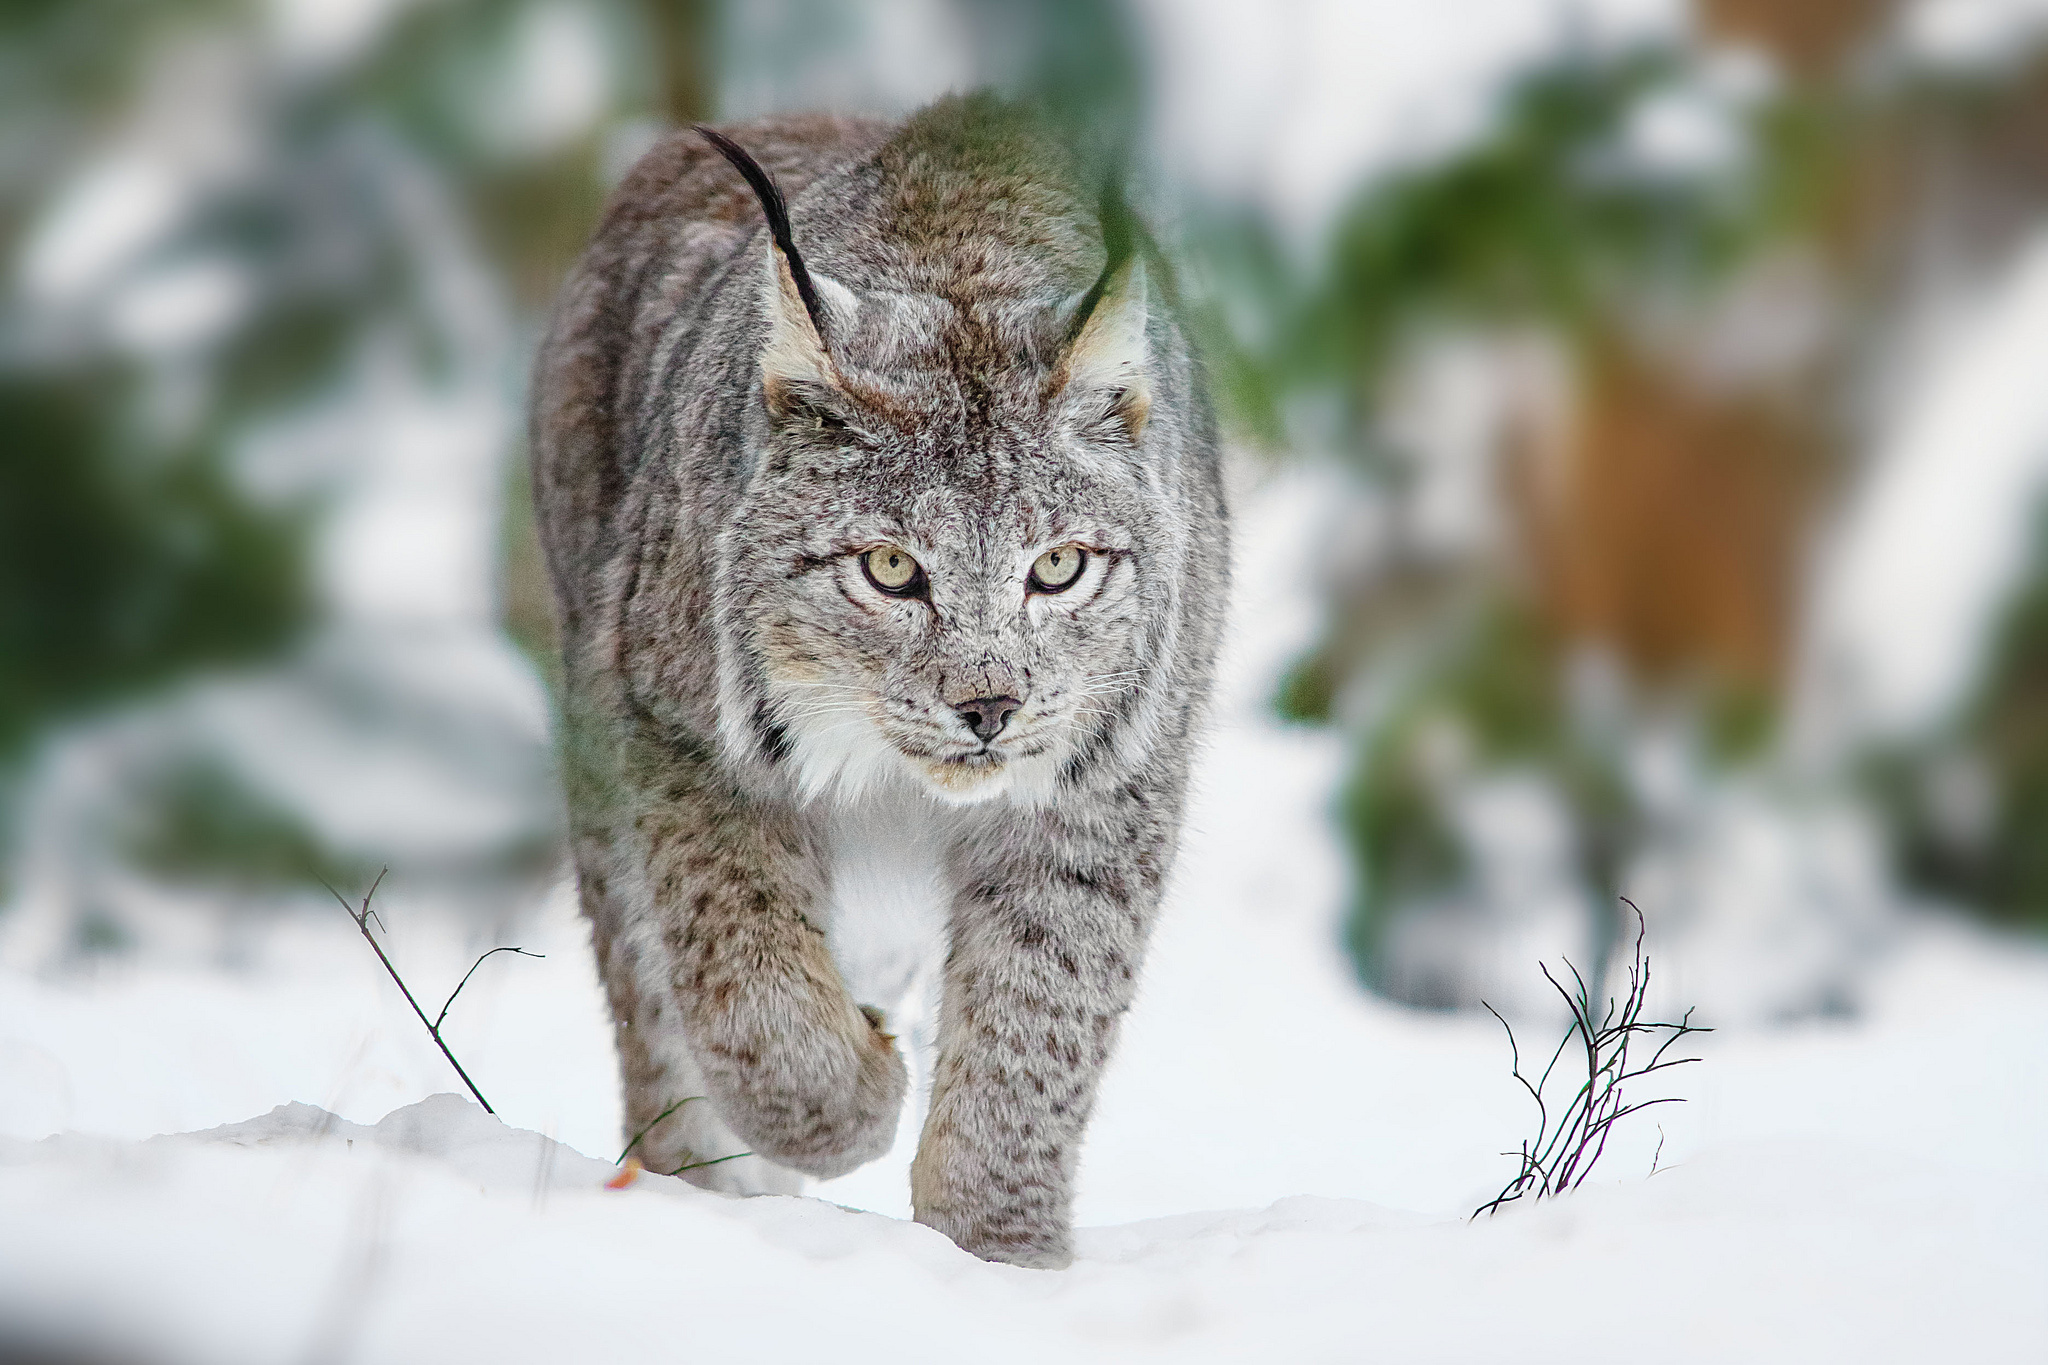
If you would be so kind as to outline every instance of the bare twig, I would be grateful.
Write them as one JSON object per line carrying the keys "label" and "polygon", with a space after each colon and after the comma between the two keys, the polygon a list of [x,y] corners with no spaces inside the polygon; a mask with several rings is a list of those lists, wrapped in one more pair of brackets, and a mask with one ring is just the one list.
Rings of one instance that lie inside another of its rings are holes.
{"label": "bare twig", "polygon": [[[1511,1073],[1537,1105],[1536,1134],[1507,1155],[1518,1158],[1517,1174],[1496,1197],[1475,1210],[1473,1218],[1520,1199],[1550,1197],[1581,1186],[1604,1153],[1609,1135],[1620,1120],[1654,1105],[1684,1101],[1678,1096],[1624,1103],[1623,1083],[1700,1060],[1690,1056],[1666,1060],[1666,1053],[1682,1037],[1712,1031],[1690,1024],[1691,1009],[1676,1023],[1643,1021],[1651,970],[1643,948],[1647,923],[1635,903],[1622,899],[1639,920],[1625,994],[1619,1001],[1611,997],[1596,1021],[1591,992],[1579,969],[1566,960],[1576,989],[1567,990],[1545,965],[1542,974],[1566,1006],[1571,1023],[1540,1077],[1533,1082],[1521,1071],[1519,1045],[1507,1020],[1487,1005],[1507,1033],[1511,1049]],[[1583,1058],[1585,1076],[1563,1109],[1553,1118],[1545,1097],[1554,1070],[1575,1041]],[[1663,1035],[1647,1063],[1632,1063],[1631,1048],[1639,1034]]]}
{"label": "bare twig", "polygon": [[532,952],[521,947],[499,946],[488,950],[477,958],[445,1002],[434,1023],[434,1029],[438,1031],[455,999],[477,969],[491,955],[502,952],[509,952],[543,960],[545,955]]}
{"label": "bare twig", "polygon": [[495,953],[508,952],[538,958],[545,956],[515,947],[494,947],[478,957],[449,996],[435,1019],[430,1020],[370,928],[373,919],[379,929],[389,933],[381,917],[371,906],[371,900],[388,872],[388,867],[381,871],[365,893],[359,906],[353,906],[332,886],[322,882],[349,915],[436,1045],[485,1112],[495,1114],[494,1110],[458,1060],[442,1036],[441,1027],[455,999],[482,962]]}

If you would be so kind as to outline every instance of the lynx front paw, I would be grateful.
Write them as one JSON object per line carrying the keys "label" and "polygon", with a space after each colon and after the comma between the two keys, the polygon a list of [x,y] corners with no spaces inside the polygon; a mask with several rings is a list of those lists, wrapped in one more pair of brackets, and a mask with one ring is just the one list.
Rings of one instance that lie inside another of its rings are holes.
{"label": "lynx front paw", "polygon": [[886,1153],[892,1145],[908,1084],[907,1070],[893,1042],[867,1019],[856,1015],[860,1030],[852,1037],[816,1036],[807,1045],[785,1035],[774,1048],[740,1048],[706,1060],[706,1075],[724,1120],[756,1155],[822,1180],[842,1175]]}
{"label": "lynx front paw", "polygon": [[960,1141],[928,1130],[912,1169],[912,1192],[916,1220],[941,1232],[967,1252],[987,1260],[1040,1269],[1065,1269],[1072,1261],[1070,1218],[1062,1181],[1023,1162],[996,1169],[975,1158]]}
{"label": "lynx front paw", "polygon": [[982,1259],[1037,1269],[1066,1269],[1072,1262],[1071,1232],[1064,1222],[1052,1223],[1020,1221],[1004,1217],[1001,1210],[946,1207],[918,1207],[915,1220],[941,1232],[966,1251]]}

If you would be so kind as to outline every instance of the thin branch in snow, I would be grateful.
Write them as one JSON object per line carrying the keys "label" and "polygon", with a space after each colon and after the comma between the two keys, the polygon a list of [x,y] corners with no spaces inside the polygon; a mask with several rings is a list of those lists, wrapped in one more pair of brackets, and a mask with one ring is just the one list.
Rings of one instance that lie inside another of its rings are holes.
{"label": "thin branch in snow", "polygon": [[[1518,1200],[1550,1197],[1581,1186],[1602,1156],[1614,1126],[1628,1116],[1655,1105],[1682,1102],[1682,1097],[1663,1097],[1626,1103],[1622,1086],[1652,1074],[1698,1061],[1694,1056],[1666,1059],[1666,1054],[1681,1038],[1713,1030],[1691,1025],[1689,1008],[1677,1023],[1643,1021],[1651,972],[1644,948],[1646,922],[1638,906],[1622,898],[1639,919],[1625,994],[1619,1001],[1611,996],[1596,1020],[1588,983],[1574,965],[1566,961],[1575,985],[1568,991],[1544,964],[1542,974],[1567,1007],[1571,1023],[1540,1076],[1533,1082],[1521,1071],[1519,1045],[1505,1018],[1486,1005],[1509,1036],[1512,1076],[1531,1097],[1537,1108],[1536,1133],[1507,1155],[1518,1159],[1517,1173],[1496,1197],[1474,1210],[1474,1219]],[[1553,1116],[1546,1100],[1550,1079],[1568,1050],[1583,1059],[1584,1077],[1561,1112]],[[1646,1063],[1630,1056],[1639,1035],[1663,1035]],[[1662,1126],[1653,1175],[1663,1144]]]}
{"label": "thin branch in snow", "polygon": [[370,928],[373,919],[379,930],[389,933],[382,918],[371,906],[371,900],[388,872],[388,867],[380,871],[358,906],[353,906],[332,886],[322,882],[348,914],[439,1049],[485,1112],[495,1114],[494,1110],[458,1060],[442,1036],[441,1027],[455,999],[484,960],[498,952],[508,952],[536,958],[545,956],[517,947],[494,947],[479,956],[447,998],[437,1017],[430,1020]]}
{"label": "thin branch in snow", "polygon": [[437,1032],[457,996],[477,969],[491,955],[502,952],[508,952],[544,960],[545,955],[529,951],[521,947],[499,946],[488,950],[477,958],[469,970],[450,994],[436,1018],[433,1027]]}

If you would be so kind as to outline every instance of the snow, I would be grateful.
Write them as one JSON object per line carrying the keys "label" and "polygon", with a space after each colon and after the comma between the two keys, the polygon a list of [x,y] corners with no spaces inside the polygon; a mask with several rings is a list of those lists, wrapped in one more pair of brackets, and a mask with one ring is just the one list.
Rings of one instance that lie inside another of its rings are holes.
{"label": "snow", "polygon": [[75,183],[48,208],[21,251],[19,273],[29,295],[44,300],[68,300],[85,292],[128,263],[175,224],[188,203],[170,167],[133,155],[111,160],[79,175]]}
{"label": "snow", "polygon": [[1871,462],[1871,471],[1849,508],[1821,577],[1815,630],[1826,669],[1827,709],[1847,712],[1850,730],[1908,734],[1939,721],[1964,699],[1996,616],[2025,561],[2042,489],[2048,485],[2048,388],[2039,383],[2039,357],[2048,341],[2048,234],[2037,234],[1968,306],[1954,304],[1923,345],[1925,361]]}
{"label": "snow", "polygon": [[1984,67],[2021,63],[2048,21],[2048,7],[2039,0],[1922,0],[1903,9],[1899,19],[1899,43],[1909,55],[1935,66]]}
{"label": "snow", "polygon": [[800,1198],[727,1199],[651,1175],[618,1192],[603,1188],[609,1167],[442,1094],[361,1128],[300,1104],[230,1128],[134,1146],[63,1137],[12,1153],[0,1176],[10,1235],[0,1246],[0,1305],[17,1331],[168,1361],[622,1359],[656,1351],[692,1359],[803,1360],[827,1349],[863,1358],[955,1360],[967,1342],[981,1359],[1351,1360],[1363,1348],[1411,1360],[1580,1360],[1589,1343],[1642,1343],[1661,1360],[1795,1359],[1931,1360],[1966,1347],[1982,1361],[2037,1359],[2048,1325],[2037,1276],[2048,1248],[2037,1187],[2028,1200],[1928,1164],[1816,1144],[1746,1145],[1640,1181],[1474,1223],[1394,1212],[1362,1201],[1297,1196],[1256,1212],[1193,1214],[1083,1233],[1075,1268],[1052,1275],[977,1262],[919,1225]]}
{"label": "snow", "polygon": [[653,1175],[608,1191],[621,1138],[607,1018],[569,888],[504,932],[470,929],[404,884],[379,893],[394,956],[431,1009],[490,942],[521,943],[546,959],[493,958],[450,1013],[450,1040],[504,1121],[451,1094],[456,1082],[336,906],[311,903],[245,922],[222,953],[107,961],[89,974],[36,975],[0,942],[0,1350],[38,1343],[144,1361],[700,1358],[943,1358],[1124,1360],[1578,1360],[1592,1346],[1673,1360],[2040,1360],[2048,1350],[2048,1193],[2038,1136],[2048,1129],[2048,954],[1936,919],[1908,923],[1871,967],[1857,1017],[1713,1033],[1671,1088],[1689,1100],[1644,1114],[1572,1197],[1469,1224],[1463,1215],[1503,1184],[1530,1117],[1491,1019],[1408,1011],[1360,992],[1336,946],[1346,873],[1325,809],[1344,758],[1340,740],[1275,724],[1263,708],[1275,664],[1315,623],[1297,577],[1314,548],[1299,533],[1328,490],[1293,476],[1245,501],[1241,611],[1177,880],[1082,1161],[1077,1265],[1053,1274],[979,1263],[905,1218],[912,1121],[890,1156],[805,1198],[726,1199]]}

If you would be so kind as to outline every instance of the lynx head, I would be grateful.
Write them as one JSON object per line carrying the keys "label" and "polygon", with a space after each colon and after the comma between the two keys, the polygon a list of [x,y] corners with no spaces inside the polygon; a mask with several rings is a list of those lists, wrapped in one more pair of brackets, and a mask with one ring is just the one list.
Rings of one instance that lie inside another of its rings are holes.
{"label": "lynx head", "polygon": [[726,744],[786,767],[810,796],[909,782],[950,803],[1050,800],[1101,756],[1142,740],[1153,712],[1186,537],[1168,472],[1158,344],[1170,323],[1151,301],[1144,264],[1024,153],[962,168],[924,146],[879,161],[842,192],[813,246],[822,269],[810,271],[765,174],[751,172],[772,226],[761,263],[753,416],[758,437],[755,467],[720,551],[720,727]]}

